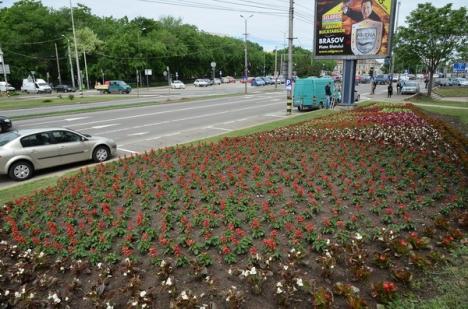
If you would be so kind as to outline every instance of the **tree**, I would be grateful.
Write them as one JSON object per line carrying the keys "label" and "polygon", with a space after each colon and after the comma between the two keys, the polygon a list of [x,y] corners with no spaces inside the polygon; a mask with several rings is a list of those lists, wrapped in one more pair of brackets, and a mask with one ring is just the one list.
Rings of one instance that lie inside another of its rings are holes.
{"label": "tree", "polygon": [[462,48],[467,44],[468,23],[465,23],[468,19],[466,7],[462,7],[457,10],[452,10],[451,3],[438,9],[428,2],[423,4],[419,4],[417,9],[412,12],[407,18],[407,27],[400,27],[399,32],[398,41],[396,45],[398,50],[418,58],[426,66],[429,73],[428,96],[432,94],[432,85],[433,75],[439,65],[447,61]]}

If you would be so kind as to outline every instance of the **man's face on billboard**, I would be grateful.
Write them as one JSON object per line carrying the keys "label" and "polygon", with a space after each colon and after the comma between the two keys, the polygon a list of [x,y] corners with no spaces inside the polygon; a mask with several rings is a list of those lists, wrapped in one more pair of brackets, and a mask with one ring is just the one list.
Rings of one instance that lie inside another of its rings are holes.
{"label": "man's face on billboard", "polygon": [[362,14],[364,18],[365,19],[366,19],[371,15],[372,11],[372,5],[371,1],[366,1],[362,3],[361,8]]}

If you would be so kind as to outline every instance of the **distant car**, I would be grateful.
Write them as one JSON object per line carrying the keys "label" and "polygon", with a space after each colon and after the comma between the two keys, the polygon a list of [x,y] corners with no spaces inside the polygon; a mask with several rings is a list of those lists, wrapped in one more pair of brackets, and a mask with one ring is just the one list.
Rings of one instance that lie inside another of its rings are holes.
{"label": "distant car", "polygon": [[213,80],[209,79],[204,79],[207,83],[209,86],[214,84]]}
{"label": "distant car", "polygon": [[420,92],[420,88],[418,83],[413,81],[405,81],[403,84],[401,91],[401,94],[416,94]]}
{"label": "distant car", "polygon": [[468,79],[464,78],[456,78],[455,81],[455,85],[460,86],[468,86]]}
{"label": "distant car", "polygon": [[214,78],[214,80],[212,81],[214,85],[221,85],[221,80],[218,78]]}
{"label": "distant car", "polygon": [[6,132],[10,130],[12,127],[12,122],[9,118],[2,116],[0,116],[0,133]]}
{"label": "distant car", "polygon": [[11,92],[15,91],[15,88],[9,83],[3,81],[1,82],[0,83],[0,92]]}
{"label": "distant car", "polygon": [[32,177],[33,173],[37,170],[82,161],[93,160],[96,162],[102,162],[107,160],[117,152],[117,144],[111,139],[100,137],[94,137],[64,128],[45,128],[43,129],[33,129],[12,131],[0,134],[0,174],[7,174],[12,179],[16,181],[22,181]]}
{"label": "distant car", "polygon": [[204,79],[196,79],[194,82],[194,86],[199,87],[205,87],[209,86],[209,83]]}
{"label": "distant car", "polygon": [[265,86],[265,82],[261,77],[257,77],[253,79],[252,78],[251,85],[252,86]]}
{"label": "distant car", "polygon": [[377,75],[374,79],[375,82],[379,85],[384,85],[388,83],[388,76],[384,75]]}
{"label": "distant car", "polygon": [[171,87],[173,89],[185,89],[185,85],[182,81],[178,80],[174,80],[173,82],[172,80]]}
{"label": "distant car", "polygon": [[264,81],[266,86],[267,85],[273,85],[275,83],[274,80],[267,76],[265,77],[261,77]]}
{"label": "distant car", "polygon": [[365,75],[361,75],[360,78],[360,83],[365,84],[366,84],[370,83],[371,79],[370,75],[364,74]]}
{"label": "distant car", "polygon": [[72,92],[76,92],[76,90],[75,88],[68,85],[62,84],[64,85],[58,85],[54,88],[57,93],[61,92],[65,93]]}
{"label": "distant car", "polygon": [[222,83],[235,83],[236,81],[237,80],[233,77],[231,76],[227,76],[222,78]]}

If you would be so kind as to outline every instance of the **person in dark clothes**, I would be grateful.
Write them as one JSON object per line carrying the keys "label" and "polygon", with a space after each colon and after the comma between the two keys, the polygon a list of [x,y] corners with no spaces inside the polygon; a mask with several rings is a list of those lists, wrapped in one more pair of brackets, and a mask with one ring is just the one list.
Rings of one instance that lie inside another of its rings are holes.
{"label": "person in dark clothes", "polygon": [[402,80],[398,79],[397,84],[397,94],[400,95],[401,93],[401,88],[402,86],[401,81]]}
{"label": "person in dark clothes", "polygon": [[393,93],[393,85],[391,82],[388,86],[388,94],[387,92],[388,96],[386,97],[390,98],[391,98],[391,97]]}
{"label": "person in dark clothes", "polygon": [[327,110],[330,106],[331,102],[331,94],[332,96],[331,89],[331,83],[329,82],[325,87],[326,101],[327,99],[326,105]]}
{"label": "person in dark clothes", "polygon": [[346,2],[342,4],[342,8],[343,14],[349,17],[357,22],[360,22],[366,19],[370,19],[376,21],[381,22],[381,20],[379,16],[373,11],[372,2],[371,0],[362,0],[361,5],[361,11],[355,11],[350,8],[348,2]]}
{"label": "person in dark clothes", "polygon": [[375,94],[375,90],[377,86],[377,83],[374,79],[372,82],[371,94],[373,94],[371,95]]}

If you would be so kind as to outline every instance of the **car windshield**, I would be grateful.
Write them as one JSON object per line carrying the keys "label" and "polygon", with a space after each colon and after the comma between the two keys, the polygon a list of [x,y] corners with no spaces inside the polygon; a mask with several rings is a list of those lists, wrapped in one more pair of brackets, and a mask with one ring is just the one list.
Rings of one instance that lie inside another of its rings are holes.
{"label": "car windshield", "polygon": [[122,86],[127,86],[127,84],[125,82],[121,81],[119,81],[118,84]]}
{"label": "car windshield", "polygon": [[3,146],[15,139],[15,138],[19,137],[19,134],[15,132],[8,132],[0,134],[0,146]]}

